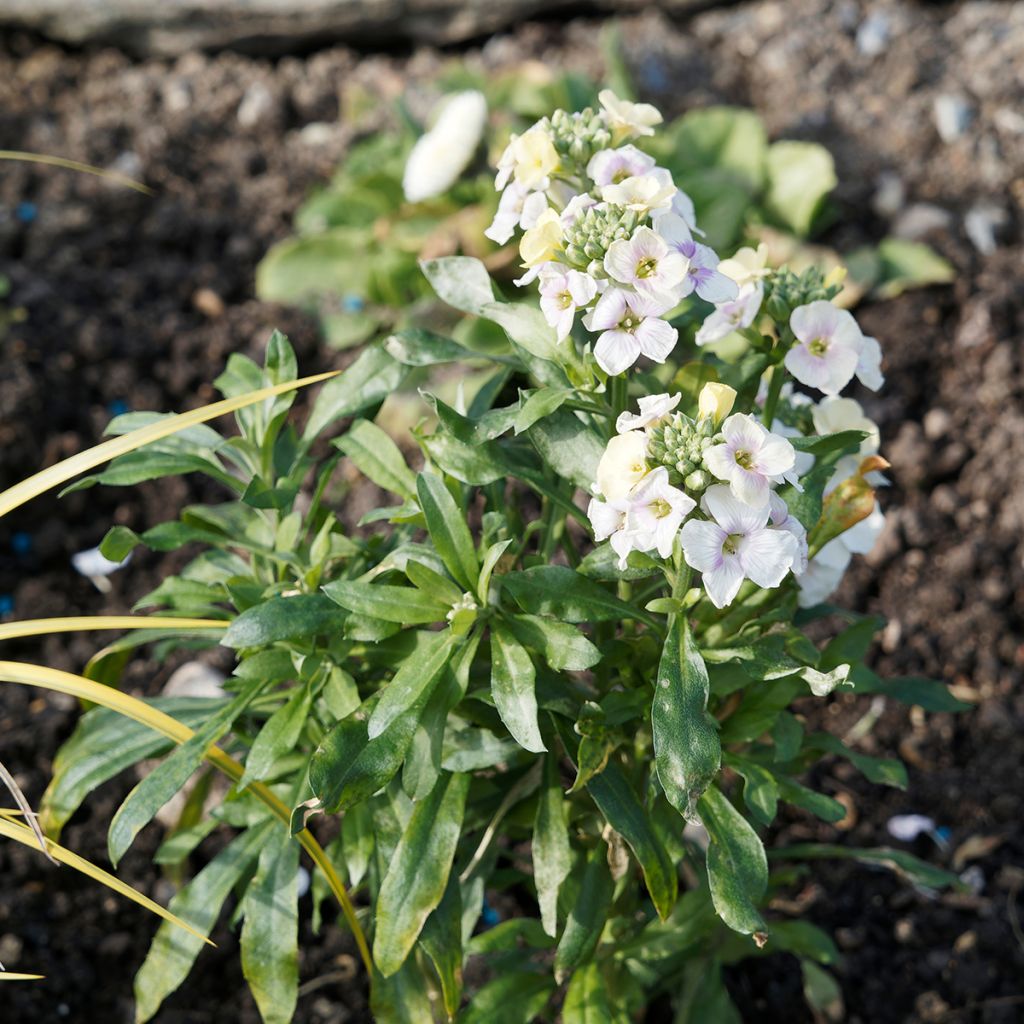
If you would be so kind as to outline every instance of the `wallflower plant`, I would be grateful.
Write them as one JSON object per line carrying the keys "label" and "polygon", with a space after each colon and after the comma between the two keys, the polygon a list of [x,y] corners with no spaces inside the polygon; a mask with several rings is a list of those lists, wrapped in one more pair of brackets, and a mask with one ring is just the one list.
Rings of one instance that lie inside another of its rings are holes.
{"label": "wallflower plant", "polygon": [[[97,654],[83,674],[101,694],[58,755],[40,821],[54,838],[94,788],[142,759],[167,755],[129,794],[111,822],[108,849],[115,864],[164,804],[198,771],[179,822],[155,857],[188,879],[169,906],[199,934],[162,925],[136,979],[137,1021],[148,1021],[185,978],[223,907],[241,921],[241,965],[265,1022],[290,1022],[297,1012],[299,917],[324,925],[332,893],[363,959],[375,1017],[382,1022],[611,1022],[633,1021],[656,995],[669,994],[679,1023],[737,1020],[721,971],[742,958],[786,950],[799,958],[807,997],[819,1010],[835,1001],[837,952],[829,936],[776,901],[815,858],[846,857],[888,865],[931,889],[957,883],[954,875],[900,851],[821,842],[781,846],[771,840],[775,819],[818,818],[825,836],[847,809],[802,780],[822,758],[843,758],[879,785],[906,785],[900,761],[868,756],[811,725],[815,704],[840,687],[946,711],[961,707],[938,682],[879,678],[864,662],[880,621],[822,603],[841,578],[836,551],[854,531],[870,530],[845,552],[865,550],[880,524],[878,432],[854,399],[835,397],[859,373],[880,385],[878,360],[850,314],[834,315],[839,278],[769,269],[752,247],[720,262],[671,173],[633,148],[657,130],[658,111],[602,91],[599,107],[546,116],[511,141],[498,163],[497,233],[518,210],[520,285],[498,290],[481,261],[460,255],[424,261],[422,271],[441,300],[490,331],[452,338],[417,326],[372,341],[346,370],[323,385],[301,430],[288,416],[298,367],[286,338],[272,336],[264,368],[236,354],[216,384],[229,402],[270,386],[276,392],[238,409],[232,437],[197,422],[118,458],[74,486],[117,485],[199,471],[224,488],[223,504],[191,506],[140,534],[114,527],[102,551],[116,561],[136,546],[197,552],[187,566],[138,603],[160,615],[161,631],[138,629]],[[132,649],[159,638],[163,645],[227,647],[235,661],[222,698],[133,701],[111,689]],[[408,436],[393,438],[374,420],[391,393],[421,384],[423,418]],[[449,404],[430,392],[426,372],[445,363],[474,368],[474,383]],[[741,297],[747,303],[735,345],[719,355],[700,333]],[[390,498],[352,522],[348,465]],[[116,436],[162,423],[153,414],[129,413],[110,424]],[[298,895],[300,846],[315,864],[311,906]]]}

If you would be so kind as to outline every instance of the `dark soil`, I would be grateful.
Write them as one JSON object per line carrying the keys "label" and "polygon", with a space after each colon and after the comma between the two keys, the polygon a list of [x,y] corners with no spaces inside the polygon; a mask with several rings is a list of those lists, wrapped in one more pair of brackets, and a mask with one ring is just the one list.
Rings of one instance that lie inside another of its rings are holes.
{"label": "dark soil", "polygon": [[[886,531],[874,553],[854,566],[840,598],[890,620],[873,663],[881,673],[941,677],[977,709],[955,718],[888,705],[859,750],[904,756],[911,772],[906,793],[872,786],[836,763],[815,780],[851,807],[839,830],[788,819],[784,837],[894,846],[885,823],[895,813],[925,813],[950,832],[947,851],[922,838],[911,850],[946,867],[966,839],[995,837],[969,866],[977,893],[935,896],[858,865],[818,863],[795,895],[809,918],[838,934],[846,1021],[878,1024],[950,1021],[1001,1024],[1024,1019],[1024,953],[1017,928],[1024,857],[1024,629],[1024,285],[1020,228],[1024,190],[1024,6],[981,2],[941,5],[811,1],[789,5],[761,0],[671,24],[654,15],[625,21],[622,31],[641,90],[670,116],[709,101],[750,105],[765,117],[772,135],[821,140],[837,157],[840,218],[825,240],[843,250],[895,231],[912,236],[931,217],[925,237],[957,266],[956,284],[860,307],[862,324],[882,341],[889,381],[881,396],[859,395],[882,427],[884,452],[893,464]],[[337,120],[347,91],[359,85],[386,100],[410,85],[424,88],[448,56],[427,50],[381,58],[339,48],[274,63],[228,54],[136,63],[114,51],[71,53],[15,36],[0,42],[0,148],[58,153],[139,177],[157,190],[151,199],[78,174],[0,163],[0,270],[14,285],[9,303],[27,314],[0,342],[0,484],[7,484],[97,441],[111,414],[124,408],[180,410],[211,400],[211,382],[233,350],[259,356],[271,326],[287,331],[307,373],[337,364],[305,316],[253,300],[253,267],[270,244],[288,234],[291,215],[309,187],[329,174],[352,136]],[[4,1022],[131,1021],[131,982],[155,926],[147,914],[66,870],[58,874],[30,849],[0,843],[0,958],[8,968],[48,974],[47,983],[4,988]],[[69,555],[97,543],[112,522],[145,529],[203,494],[190,480],[40,499],[6,519],[0,532],[0,607],[15,618],[124,611],[173,564],[140,554],[104,596],[70,568]],[[74,704],[7,685],[0,694],[0,755],[35,801],[47,782],[54,753],[78,717]],[[161,1024],[258,1021],[239,969],[234,935],[222,927],[188,983],[157,1016]],[[302,978],[336,977],[301,998],[297,1021],[365,1021],[363,992],[347,937],[332,921],[318,937],[303,935]],[[529,58],[600,73],[596,22],[527,25],[466,55],[487,67]],[[808,1021],[795,960],[777,955],[730,970],[727,980],[746,1021]],[[106,823],[135,779],[127,776],[96,793],[65,832],[68,846],[104,864]],[[3,653],[78,671],[101,641],[72,634]],[[152,828],[122,863],[120,877],[164,901],[170,886],[146,860],[159,840]],[[808,717],[842,735],[869,710],[869,698],[839,697],[807,708]],[[944,142],[935,129],[934,103],[942,95],[965,101],[960,136]],[[139,657],[126,675],[127,690],[156,693],[171,671]],[[988,223],[993,247],[978,233]]]}

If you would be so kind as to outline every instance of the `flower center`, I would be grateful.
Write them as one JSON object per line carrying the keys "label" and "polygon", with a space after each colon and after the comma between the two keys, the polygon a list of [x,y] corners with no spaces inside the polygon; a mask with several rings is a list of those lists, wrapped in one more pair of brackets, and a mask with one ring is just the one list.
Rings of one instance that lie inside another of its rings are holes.
{"label": "flower center", "polygon": [[623,317],[619,323],[619,327],[626,332],[632,333],[640,326],[642,319],[635,314],[632,310],[627,309]]}
{"label": "flower center", "polygon": [[656,273],[658,264],[657,258],[649,257],[644,257],[638,262],[635,275],[639,278],[644,279],[649,277]]}
{"label": "flower center", "polygon": [[632,175],[627,168],[622,168],[612,174],[612,183],[616,184],[620,184]]}
{"label": "flower center", "polygon": [[745,450],[737,450],[734,456],[736,464],[746,470],[752,469],[754,462],[753,454]]}
{"label": "flower center", "polygon": [[567,309],[575,303],[570,292],[564,291],[555,296],[560,309]]}
{"label": "flower center", "polygon": [[740,543],[743,538],[743,534],[731,534],[726,537],[723,543],[722,549],[724,554],[732,555],[736,554]]}
{"label": "flower center", "polygon": [[829,347],[829,343],[827,339],[820,337],[812,340],[807,346],[808,352],[812,355],[819,358],[825,355]]}
{"label": "flower center", "polygon": [[646,463],[639,461],[634,463],[629,467],[632,474],[638,476],[643,476],[646,471]]}
{"label": "flower center", "polygon": [[667,500],[659,498],[653,501],[649,507],[652,514],[659,519],[664,518],[670,514],[672,510],[671,506]]}

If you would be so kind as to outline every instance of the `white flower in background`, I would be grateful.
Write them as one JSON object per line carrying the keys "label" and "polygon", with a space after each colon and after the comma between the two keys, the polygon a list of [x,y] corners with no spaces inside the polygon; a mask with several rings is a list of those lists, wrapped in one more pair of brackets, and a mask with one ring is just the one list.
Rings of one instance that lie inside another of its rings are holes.
{"label": "white flower in background", "polygon": [[641,214],[669,207],[676,188],[668,171],[662,168],[656,168],[647,174],[625,178],[620,182],[611,183],[601,188],[601,197],[605,202],[617,205]]}
{"label": "white flower in background", "polygon": [[599,150],[591,159],[587,166],[586,173],[596,185],[603,186],[620,182],[629,177],[641,176],[653,170],[657,164],[654,158],[644,153],[631,144],[615,149]]}
{"label": "white flower in background", "polygon": [[680,534],[685,559],[688,564],[702,573],[704,588],[713,604],[722,609],[734,599],[744,579],[750,579],[760,587],[776,588],[797,559],[797,539],[785,530],[768,528],[769,504],[757,510],[737,500],[726,485],[714,485],[705,492],[701,507],[712,517],[712,521],[692,519],[685,523]]}
{"label": "white flower in background", "polygon": [[842,543],[845,548],[853,554],[867,554],[871,552],[885,525],[885,516],[876,500],[871,514],[845,531],[834,540]]}
{"label": "white flower in background", "polygon": [[830,395],[838,394],[854,377],[864,346],[864,337],[852,315],[848,311],[839,309],[826,300],[818,300],[793,310],[790,320],[790,326],[798,342],[785,356],[785,366],[798,381]]}
{"label": "white flower in background", "polygon": [[634,364],[642,354],[656,362],[664,362],[676,344],[679,332],[666,321],[659,318],[667,310],[667,306],[646,296],[630,293],[618,288],[611,288],[604,293],[584,323],[591,332],[601,332],[594,348],[594,356],[602,370],[612,376],[619,374]]}
{"label": "white flower in background", "polygon": [[625,531],[632,536],[633,549],[644,551],[656,550],[663,559],[671,556],[675,538],[684,519],[696,506],[696,502],[682,491],[670,485],[667,468],[657,467],[638,483],[628,497],[629,508],[626,515]]}
{"label": "white flower in background", "polygon": [[736,298],[720,304],[704,321],[696,335],[695,341],[698,346],[706,345],[723,339],[736,330],[744,329],[751,326],[759,313],[763,297],[763,285],[759,282],[742,286]]}
{"label": "white flower in background", "polygon": [[731,386],[716,382],[708,382],[702,388],[698,396],[698,418],[703,419],[711,418],[715,423],[721,422],[731,411],[738,393]]}
{"label": "white flower in background", "polygon": [[672,214],[682,219],[688,228],[694,233],[703,237],[705,233],[697,227],[695,206],[690,196],[678,187],[673,196],[669,211]]}
{"label": "white flower in background", "polygon": [[[798,478],[804,477],[812,469],[815,462],[815,456],[808,452],[795,450],[795,460],[793,474]],[[790,426],[776,418],[772,421],[771,432],[785,438],[790,439],[804,436],[800,430]]]}
{"label": "white flower in background", "polygon": [[798,519],[792,515],[784,500],[776,492],[771,492],[769,496],[769,522],[773,528],[785,531],[793,536],[797,542],[797,551],[792,570],[795,576],[799,576],[806,571],[808,564],[808,546],[806,529]]}
{"label": "white flower in background", "polygon": [[718,304],[735,299],[739,293],[735,282],[719,271],[718,255],[709,247],[695,241],[690,227],[684,218],[674,213],[666,213],[655,218],[654,225],[655,229],[671,248],[688,260],[687,282],[682,291],[682,297],[694,291],[706,301]]}
{"label": "white flower in background", "polygon": [[822,603],[837,589],[840,584],[852,557],[850,552],[837,539],[826,544],[810,562],[798,579],[799,592],[798,603],[800,607],[807,608]]}
{"label": "white flower in background", "polygon": [[771,273],[767,265],[768,253],[767,245],[763,242],[758,245],[756,250],[750,247],[744,247],[738,250],[732,257],[720,262],[718,268],[720,272],[731,279],[740,287],[759,281]]}
{"label": "white flower in background", "polygon": [[511,182],[504,191],[494,218],[490,226],[484,232],[485,236],[499,244],[504,244],[510,240],[517,227],[528,229],[534,227],[541,214],[549,205],[545,193],[538,191],[531,192],[516,182]]}
{"label": "white flower in background", "polygon": [[704,463],[714,476],[729,483],[734,495],[742,502],[756,508],[768,505],[771,484],[778,482],[791,475],[795,464],[795,450],[788,440],[771,433],[748,414],[734,414],[723,422],[721,432],[725,439],[724,443],[713,445],[704,453]]}
{"label": "white flower in background", "polygon": [[514,162],[512,173],[516,182],[530,190],[542,190],[548,187],[550,174],[558,168],[560,161],[559,155],[549,135],[540,127],[534,126],[511,143],[512,155]]}
{"label": "white flower in background", "polygon": [[654,134],[654,126],[662,123],[663,118],[660,112],[654,106],[644,103],[636,103],[621,99],[610,89],[604,89],[599,93],[598,98],[606,116],[610,128],[616,133],[624,137],[635,136],[650,136]]}
{"label": "white flower in background", "polygon": [[127,565],[131,558],[131,552],[120,562],[113,561],[105,557],[101,552],[99,546],[73,554],[71,560],[73,568],[80,574],[88,578],[101,593],[109,593],[111,589],[110,581],[106,577]]}
{"label": "white flower in background", "polygon": [[645,433],[638,431],[631,431],[611,437],[597,467],[595,489],[609,502],[614,502],[627,496],[630,491],[649,471],[647,456],[648,439]]}
{"label": "white flower in background", "polygon": [[594,299],[597,293],[597,285],[591,277],[576,270],[568,269],[557,263],[548,263],[542,270],[540,276],[540,306],[547,323],[556,329],[558,340],[563,341],[571,331],[577,310],[586,306]]}
{"label": "white flower in background", "polygon": [[497,171],[495,179],[495,191],[502,191],[509,182],[515,169],[516,158],[514,148],[519,136],[513,132],[510,139],[497,163]]}
{"label": "white flower in background", "polygon": [[479,91],[471,90],[455,94],[443,101],[433,127],[416,141],[406,163],[403,176],[403,189],[406,199],[411,202],[419,202],[446,192],[455,182],[468,165],[481,141],[487,118],[487,106],[485,98]]}
{"label": "white flower in background", "polygon": [[638,401],[639,414],[635,414],[625,411],[620,414],[616,421],[616,429],[619,434],[634,430],[639,430],[658,423],[669,415],[678,405],[681,399],[681,392],[674,395],[664,394],[640,397]]}
{"label": "white flower in background", "polygon": [[859,381],[870,390],[877,391],[884,385],[884,376],[881,370],[882,353],[880,344],[875,338],[864,335],[863,339],[864,343],[855,373]]}
{"label": "white flower in background", "polygon": [[868,437],[861,442],[859,452],[862,457],[878,453],[880,441],[879,428],[871,419],[866,416],[860,403],[850,397],[826,396],[812,409],[812,419],[815,430],[819,435],[823,436],[848,430],[859,430],[867,433]]}
{"label": "white flower in background", "polygon": [[616,240],[609,247],[604,258],[604,268],[609,277],[622,284],[629,285],[641,293],[657,300],[662,300],[667,304],[675,304],[677,295],[687,276],[689,261],[677,252],[672,251],[664,240],[649,227],[643,226],[636,229],[630,238]]}

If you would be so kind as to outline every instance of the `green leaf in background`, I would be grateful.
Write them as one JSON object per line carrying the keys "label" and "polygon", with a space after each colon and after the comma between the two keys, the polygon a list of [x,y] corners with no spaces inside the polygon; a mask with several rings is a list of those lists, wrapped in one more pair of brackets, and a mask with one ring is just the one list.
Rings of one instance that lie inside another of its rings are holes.
{"label": "green leaf in background", "polygon": [[614,884],[607,862],[607,848],[603,842],[599,842],[589,849],[580,881],[577,898],[570,910],[555,954],[555,977],[560,983],[577,969],[590,961],[596,950],[611,908]]}
{"label": "green leaf in background", "polygon": [[882,679],[862,665],[856,665],[851,675],[857,693],[882,694],[907,705],[917,705],[930,712],[959,712],[970,710],[972,705],[956,698],[945,684],[938,681],[920,677],[894,677]]}
{"label": "green leaf in background", "polygon": [[353,423],[346,434],[332,443],[347,455],[361,472],[380,487],[410,501],[415,495],[416,481],[399,448],[387,433],[372,422],[360,419]]}
{"label": "green leaf in background", "polygon": [[537,615],[520,614],[507,617],[506,624],[519,642],[541,653],[551,668],[557,671],[583,671],[598,663],[601,658],[601,652],[580,630],[567,623]]}
{"label": "green leaf in background", "polygon": [[369,283],[365,253],[368,235],[363,228],[339,227],[330,231],[304,238],[288,239],[273,246],[258,266],[256,276],[256,293],[262,301],[296,303],[305,298],[322,294],[364,293]]}
{"label": "green leaf in background", "polygon": [[803,975],[803,993],[810,1007],[826,1021],[840,1021],[845,1019],[845,1008],[842,996],[842,991],[836,979],[828,972],[810,960],[802,959],[801,964]]}
{"label": "green leaf in background", "polygon": [[653,622],[652,617],[619,600],[600,585],[564,566],[548,565],[510,573],[501,577],[502,584],[523,611],[531,614],[546,615],[572,623],[615,621],[631,618],[639,618]]}
{"label": "green leaf in background", "polygon": [[541,419],[551,415],[573,394],[570,390],[551,387],[544,387],[534,391],[524,398],[514,422],[514,431],[516,435],[527,430]]}
{"label": "green leaf in background", "polygon": [[514,971],[503,974],[490,982],[472,996],[469,1006],[459,1018],[459,1024],[533,1024],[546,1005],[554,987],[549,977],[542,974]]}
{"label": "green leaf in background", "polygon": [[378,970],[374,972],[370,987],[370,1009],[374,1020],[383,1024],[423,1024],[433,1021],[434,1007],[426,976],[414,960],[407,960],[399,970],[386,978]]}
{"label": "green leaf in background", "polygon": [[833,158],[826,148],[814,143],[795,141],[779,141],[769,147],[767,157],[768,182],[765,200],[768,211],[784,226],[800,237],[808,236],[827,195],[834,189],[837,183]]}
{"label": "green leaf in background", "polygon": [[767,861],[763,844],[748,822],[733,806],[717,787],[712,786],[702,796],[698,806],[700,816],[710,838],[707,854],[707,869],[712,899],[717,913],[730,928],[743,934],[755,934],[755,942],[768,931],[758,909],[766,891],[768,876]]}
{"label": "green leaf in background", "polygon": [[451,1021],[457,1014],[461,1001],[463,983],[462,966],[463,962],[461,885],[453,872],[449,877],[442,900],[427,919],[420,936],[420,943],[434,965],[441,983],[446,1014]]}
{"label": "green leaf in background", "polygon": [[701,958],[687,961],[683,974],[683,980],[676,1006],[675,1024],[743,1024],[742,1019],[724,984],[720,962],[716,959],[709,960]]}
{"label": "green leaf in background", "polygon": [[375,584],[352,580],[337,580],[327,584],[322,588],[331,600],[352,612],[389,622],[411,625],[444,621],[448,608],[433,597],[416,588]]}
{"label": "green leaf in background", "polygon": [[275,824],[268,822],[263,825],[248,829],[223,850],[171,899],[168,909],[190,923],[200,936],[193,935],[167,922],[161,924],[134,982],[137,1024],[144,1024],[156,1014],[165,998],[177,989],[185,979],[204,944],[202,936],[208,936],[228,895],[257,859]]}
{"label": "green leaf in background", "polygon": [[677,899],[678,883],[675,866],[652,824],[645,808],[633,791],[618,765],[610,762],[601,773],[588,781],[587,788],[608,824],[622,836],[640,864],[648,890],[660,918],[665,921]]}
{"label": "green leaf in background", "polygon": [[375,913],[376,927],[373,949],[374,962],[386,978],[398,971],[413,947],[429,915],[440,904],[446,888],[461,828],[470,777],[464,774],[452,775],[443,773],[429,797],[415,806],[382,882]]}
{"label": "green leaf in background", "polygon": [[479,572],[479,566],[473,541],[463,512],[457,505],[441,479],[434,474],[422,473],[416,479],[416,492],[425,517],[429,534],[437,550],[454,579],[467,591],[472,591]]}
{"label": "green leaf in background", "polygon": [[926,244],[897,238],[885,238],[875,249],[865,248],[859,249],[849,255],[848,262],[851,276],[864,287],[872,287],[874,295],[882,299],[891,299],[910,289],[953,282],[956,272],[951,264]]}
{"label": "green leaf in background", "polygon": [[696,802],[717,774],[721,759],[721,747],[716,728],[707,712],[709,681],[704,662],[694,644],[684,616],[673,617],[663,650],[655,681],[655,692],[651,716],[657,773],[668,800],[687,819],[694,818]]}
{"label": "green leaf in background", "polygon": [[244,919],[240,942],[243,973],[252,991],[264,1024],[288,1024],[293,1020],[298,996],[298,885],[299,845],[282,829],[278,828],[260,852],[256,874],[246,889],[241,908]]}
{"label": "green leaf in background", "polygon": [[385,349],[395,360],[408,366],[428,366],[474,358],[477,354],[452,339],[423,328],[412,328],[398,331],[384,339],[383,344]]}
{"label": "green leaf in background", "polygon": [[459,311],[479,316],[484,316],[484,306],[494,303],[494,291],[490,276],[484,265],[477,259],[461,256],[453,256],[437,259],[421,261],[420,266],[423,273],[440,299]]}
{"label": "green leaf in background", "polygon": [[765,181],[768,148],[765,126],[756,113],[746,109],[724,106],[713,106],[688,112],[669,128],[674,149],[667,159],[674,171],[677,167],[682,174],[712,168],[727,170],[752,193],[760,191]]}
{"label": "green leaf in background", "polygon": [[603,441],[577,415],[564,408],[534,423],[526,433],[543,459],[557,474],[581,489],[589,492],[596,479],[597,466],[604,451]]}
{"label": "green leaf in background", "polygon": [[495,622],[491,628],[491,692],[499,715],[513,737],[524,748],[532,752],[542,752],[547,749],[541,736],[537,716],[537,702],[535,690],[535,670],[530,656],[509,631]]}
{"label": "green leaf in background", "polygon": [[913,881],[932,888],[940,889],[950,887],[962,889],[964,885],[955,874],[934,866],[904,851],[887,848],[867,848],[847,847],[831,844],[807,843],[772,849],[769,856],[773,860],[853,859],[866,864],[884,866],[908,877]]}
{"label": "green leaf in background", "polygon": [[221,639],[222,645],[235,649],[262,647],[280,641],[306,639],[319,635],[339,633],[343,629],[346,616],[336,603],[319,594],[300,594],[289,597],[273,597],[242,612],[231,624]]}
{"label": "green leaf in background", "polygon": [[532,858],[535,883],[544,931],[554,938],[557,933],[558,890],[571,869],[571,854],[567,824],[566,808],[559,776],[558,757],[550,751],[545,758],[544,774],[535,816],[532,843]]}
{"label": "green leaf in background", "polygon": [[562,1024],[613,1024],[614,1020],[607,986],[598,964],[592,962],[575,971],[570,980],[562,1009]]}

